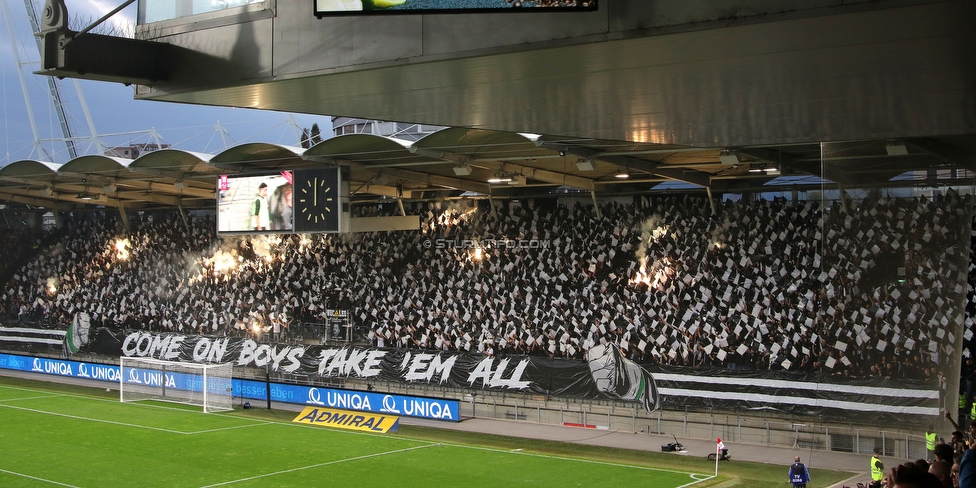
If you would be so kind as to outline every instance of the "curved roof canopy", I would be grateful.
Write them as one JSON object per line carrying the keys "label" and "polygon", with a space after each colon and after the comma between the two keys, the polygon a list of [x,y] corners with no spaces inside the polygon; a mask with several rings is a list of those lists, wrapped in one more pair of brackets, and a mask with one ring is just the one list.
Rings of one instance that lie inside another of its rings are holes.
{"label": "curved roof canopy", "polygon": [[[916,180],[892,182],[893,178],[911,171],[954,168],[976,171],[976,142],[958,138],[854,141],[822,145],[818,143],[732,148],[706,148],[541,135],[465,128],[445,128],[413,142],[369,134],[349,134],[330,138],[307,149],[271,143],[244,143],[212,155],[169,148],[148,152],[133,160],[97,155],[82,156],[62,164],[30,160],[17,161],[0,168],[0,201],[63,209],[97,205],[139,209],[175,205],[187,208],[213,208],[217,176],[223,174],[269,172],[338,165],[346,167],[353,201],[383,197],[422,198],[483,194],[505,197],[561,193],[573,190],[603,194],[646,193],[663,182],[680,183],[679,187],[707,189],[717,193],[771,191],[765,183],[779,184],[778,176],[818,176],[815,190],[836,183],[849,187],[864,185],[918,184]],[[781,191],[799,186],[795,177]]]}

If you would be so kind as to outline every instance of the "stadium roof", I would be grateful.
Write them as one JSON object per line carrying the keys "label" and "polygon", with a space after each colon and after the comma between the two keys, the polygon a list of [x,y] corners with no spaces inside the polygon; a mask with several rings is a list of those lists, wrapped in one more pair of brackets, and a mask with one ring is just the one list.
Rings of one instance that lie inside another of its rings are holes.
{"label": "stadium roof", "polygon": [[[349,134],[328,139],[307,149],[268,143],[244,143],[213,155],[170,149],[147,152],[134,160],[96,155],[81,156],[62,165],[25,159],[0,168],[0,201],[62,210],[98,206],[138,209],[162,206],[213,208],[217,175],[223,174],[268,172],[339,164],[348,167],[353,201],[380,198],[438,198],[477,194],[511,197],[546,194],[571,189],[603,195],[642,193],[675,185],[658,186],[663,182],[679,182],[716,193],[770,190],[769,182],[786,181],[784,188],[822,186],[823,180],[804,186],[801,179],[777,180],[780,176],[816,176],[845,187],[863,186],[938,185],[939,169],[957,170],[941,183],[960,184],[960,178],[971,178],[976,170],[976,141],[965,137],[890,141],[879,140],[744,147],[733,150],[589,139],[448,127],[414,142],[367,134]],[[899,178],[907,172],[919,172],[920,178]],[[489,183],[493,177],[513,180]]]}
{"label": "stadium roof", "polygon": [[[31,205],[91,205],[93,193],[99,205],[149,206],[153,205],[212,206],[216,174],[340,164],[348,167],[353,200],[384,197],[435,198],[483,194],[508,197],[574,192],[610,195],[689,190],[678,182],[718,194],[810,189],[953,184],[971,184],[976,165],[975,66],[971,61],[976,8],[971,0],[886,2],[752,2],[732,12],[720,2],[659,2],[608,0],[597,11],[582,13],[396,15],[313,18],[312,12],[286,2],[273,9],[260,2],[214,12],[188,11],[139,25],[134,39],[71,31],[65,2],[52,2],[43,34],[41,74],[135,84],[136,99],[345,116],[451,127],[411,143],[362,134],[335,137],[308,149],[268,144],[244,144],[211,156],[166,152],[160,161],[145,155],[129,163],[90,160],[68,172],[36,162],[17,162],[0,171],[0,200]],[[822,180],[784,180],[766,186],[773,178],[810,175]]]}

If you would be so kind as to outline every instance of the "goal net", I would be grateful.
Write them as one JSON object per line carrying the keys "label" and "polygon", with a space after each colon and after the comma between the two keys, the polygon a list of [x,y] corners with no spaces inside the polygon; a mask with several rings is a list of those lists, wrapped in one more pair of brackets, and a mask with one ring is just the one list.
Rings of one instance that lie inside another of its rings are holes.
{"label": "goal net", "polygon": [[232,387],[232,363],[216,364],[202,364],[168,361],[149,358],[120,357],[120,402],[148,400],[164,401],[202,406],[204,413],[233,410]]}

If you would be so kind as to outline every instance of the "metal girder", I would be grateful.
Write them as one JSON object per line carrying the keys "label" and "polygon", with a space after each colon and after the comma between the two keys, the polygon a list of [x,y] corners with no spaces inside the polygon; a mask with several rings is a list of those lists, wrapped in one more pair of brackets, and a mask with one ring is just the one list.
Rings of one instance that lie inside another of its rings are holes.
{"label": "metal girder", "polygon": [[208,199],[212,199],[216,198],[216,194],[215,190],[207,190],[188,186],[183,189],[176,188],[173,183],[155,182],[151,182],[139,180],[126,179],[114,182],[117,184],[144,190],[161,191],[177,195]]}
{"label": "metal girder", "polygon": [[407,170],[397,169],[384,169],[383,173],[389,175],[408,180],[421,182],[466,191],[470,191],[485,194],[490,193],[490,186],[486,183],[482,183],[461,179]]}
{"label": "metal girder", "polygon": [[[175,182],[150,181],[128,178],[111,178],[102,176],[73,172],[64,172],[62,176],[72,176],[78,178],[95,180],[89,182],[88,186],[90,192],[108,194],[101,188],[109,184],[134,188],[143,190],[160,191],[169,194],[199,198],[211,199],[216,198],[216,191],[187,186],[182,189],[176,187]],[[28,180],[22,180],[17,182],[25,182]]]}
{"label": "metal girder", "polygon": [[675,168],[663,168],[659,166],[654,170],[653,174],[665,177],[671,179],[707,188],[711,185],[711,178],[709,174],[698,171]]}
{"label": "metal girder", "polygon": [[179,206],[183,204],[182,198],[165,195],[153,192],[149,192],[142,190],[135,190],[133,191],[117,191],[115,194],[116,199],[121,200],[126,200],[143,201],[155,203],[159,203],[176,206]]}
{"label": "metal girder", "polygon": [[759,160],[766,161],[793,169],[808,174],[819,176],[821,172],[821,164],[812,162],[802,161],[790,154],[785,154],[780,151],[774,151],[764,148],[741,148],[738,153],[747,155]]}
{"label": "metal girder", "polygon": [[[490,194],[490,185],[483,183],[420,172],[395,168],[391,168],[387,167],[382,170],[383,174],[402,179],[461,190],[485,194]],[[371,167],[358,162],[350,161],[340,161],[344,165],[349,165],[351,169],[362,170],[371,170]]]}
{"label": "metal girder", "polygon": [[359,186],[355,188],[352,194],[356,195],[363,194],[371,194],[396,198],[401,196],[396,187],[387,185],[378,185],[364,184],[366,185]]}
{"label": "metal girder", "polygon": [[209,179],[212,181],[217,178],[218,173],[200,173],[192,172],[174,171],[156,168],[139,167],[137,168],[128,168],[133,175],[145,174],[158,176],[176,181],[181,180],[190,180],[200,182],[207,182],[203,179]]}
{"label": "metal girder", "polygon": [[428,149],[411,147],[410,152],[457,163],[465,163],[474,164],[495,171],[501,170],[518,173],[524,176],[549,183],[568,186],[590,191],[594,191],[594,181],[591,179],[524,165],[508,162],[503,162],[491,159],[485,159],[473,158],[466,155]]}
{"label": "metal girder", "polygon": [[576,146],[564,143],[541,143],[544,147],[581,157],[600,160],[625,168],[684,182],[708,188],[711,179],[707,173],[677,169],[664,168],[658,163],[630,156],[606,154],[602,151],[580,146]]}
{"label": "metal girder", "polygon": [[69,206],[60,204],[58,201],[48,198],[40,198],[13,193],[9,193],[5,191],[0,191],[0,200],[3,200],[46,208],[54,210],[63,211],[71,210]]}
{"label": "metal girder", "polygon": [[54,201],[79,203],[86,205],[102,205],[108,207],[117,207],[121,204],[118,199],[101,196],[96,200],[87,199],[72,195],[75,191],[69,191],[68,194],[55,192],[54,195],[49,197],[40,192],[42,190],[32,189],[6,189],[9,193],[33,198],[44,199],[49,198]]}
{"label": "metal girder", "polygon": [[703,172],[681,168],[669,168],[660,164],[642,159],[626,156],[619,155],[615,156],[601,155],[597,152],[592,158],[607,162],[632,170],[641,171],[650,174],[703,187],[708,187],[711,183],[709,174]]}
{"label": "metal girder", "polygon": [[928,139],[913,139],[904,141],[909,145],[914,147],[928,154],[965,169],[976,172],[976,155],[967,152],[934,140]]}
{"label": "metal girder", "polygon": [[94,194],[103,193],[100,186],[90,185],[81,185],[42,181],[32,180],[27,178],[13,177],[3,177],[2,180],[23,185],[29,191],[35,188],[51,188],[55,193],[70,192],[80,193],[81,192]]}
{"label": "metal girder", "polygon": [[[14,177],[4,177],[3,180],[21,184],[30,187],[46,186],[58,193],[70,192],[112,196],[134,200],[143,200],[158,203],[163,203],[177,205],[182,201],[182,196],[209,199],[215,198],[214,192],[190,187],[182,190],[175,188],[173,184],[136,180],[127,180],[117,181],[113,183],[137,188],[134,190],[124,190],[111,193],[104,190],[103,183],[110,183],[111,179],[95,184],[69,184],[55,183],[48,185],[30,179]],[[180,194],[180,196],[172,196],[168,194]],[[151,194],[154,198],[148,198]]]}
{"label": "metal girder", "polygon": [[[30,187],[44,186],[55,192],[57,200],[79,202],[89,204],[93,203],[93,200],[73,197],[69,194],[84,193],[104,197],[104,202],[101,198],[95,202],[115,207],[121,199],[150,202],[171,205],[181,205],[183,200],[179,197],[156,193],[153,183],[147,182],[145,189],[116,191],[110,195],[101,186],[89,185],[65,184],[40,185],[36,182],[32,182],[21,178],[3,178],[8,181],[19,180],[15,181]],[[39,189],[28,189],[23,190],[28,194],[41,198],[49,198]]]}
{"label": "metal girder", "polygon": [[499,170],[516,173],[526,177],[545,182],[559,185],[563,185],[589,191],[593,191],[595,188],[594,180],[587,178],[552,171],[539,168],[511,163],[491,160],[474,160],[474,166],[480,166],[495,171]]}
{"label": "metal girder", "polygon": [[177,48],[165,43],[88,33],[90,29],[135,0],[128,0],[90,26],[79,32],[71,31],[68,26],[69,13],[63,0],[48,0],[43,11],[43,30],[38,34],[41,40],[41,69],[36,73],[52,76],[98,80],[129,84],[136,83],[151,85],[168,78],[172,63],[170,57]]}
{"label": "metal girder", "polygon": [[417,147],[415,146],[411,146],[406,149],[411,153],[423,155],[435,159],[439,159],[447,161],[451,161],[459,163],[464,162],[468,162],[472,160],[470,156],[431,149]]}

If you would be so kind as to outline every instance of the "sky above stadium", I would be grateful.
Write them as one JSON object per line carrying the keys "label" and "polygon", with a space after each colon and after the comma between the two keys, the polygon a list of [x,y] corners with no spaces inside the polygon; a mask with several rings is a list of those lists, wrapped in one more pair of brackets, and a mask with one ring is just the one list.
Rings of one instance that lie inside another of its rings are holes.
{"label": "sky above stadium", "polygon": [[[299,146],[300,128],[318,124],[324,136],[332,133],[329,117],[243,109],[208,107],[150,101],[134,101],[132,88],[120,84],[65,79],[57,82],[78,155],[97,154],[99,147],[92,136],[92,126],[100,142],[109,147],[160,142],[181,149],[215,154],[228,147],[247,142],[265,142]],[[33,159],[63,163],[70,159],[50,94],[47,77],[33,74],[39,67],[40,58],[24,1],[4,0],[5,6],[0,6],[0,91],[3,103],[0,124],[0,166],[23,159]],[[69,25],[76,30],[91,23],[120,4],[123,0],[65,0],[70,16]],[[106,26],[94,31],[114,35],[133,31],[136,15],[135,4],[109,19]],[[35,10],[40,11],[44,0],[33,0]],[[87,103],[91,124],[83,109],[82,98]],[[40,140],[43,151],[39,149],[36,140]]]}

